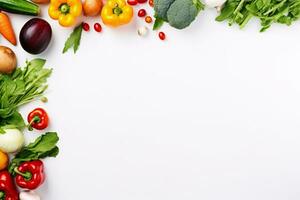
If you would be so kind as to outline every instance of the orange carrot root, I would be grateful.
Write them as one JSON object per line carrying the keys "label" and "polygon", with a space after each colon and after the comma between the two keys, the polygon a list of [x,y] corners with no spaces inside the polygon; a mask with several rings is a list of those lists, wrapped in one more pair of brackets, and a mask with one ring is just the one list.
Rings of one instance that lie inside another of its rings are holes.
{"label": "orange carrot root", "polygon": [[0,13],[0,34],[10,42],[11,44],[16,45],[17,43],[15,34],[11,23],[9,17],[5,13],[1,12]]}

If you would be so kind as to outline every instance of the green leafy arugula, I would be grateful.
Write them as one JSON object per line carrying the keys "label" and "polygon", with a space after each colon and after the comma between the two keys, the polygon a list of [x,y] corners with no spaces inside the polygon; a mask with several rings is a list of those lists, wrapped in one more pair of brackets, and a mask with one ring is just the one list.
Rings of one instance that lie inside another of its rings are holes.
{"label": "green leafy arugula", "polygon": [[0,74],[0,128],[0,133],[3,133],[3,127],[17,128],[22,129],[25,125],[24,121],[20,113],[17,111],[19,107],[34,100],[36,98],[41,96],[47,88],[46,82],[49,76],[51,75],[52,69],[48,69],[44,68],[45,63],[46,61],[42,59],[36,59],[26,62],[25,68],[17,68],[12,74],[8,75]]}
{"label": "green leafy arugula", "polygon": [[238,24],[240,28],[244,28],[251,18],[255,17],[260,19],[262,27],[260,31],[262,32],[268,29],[274,23],[278,23],[282,24],[291,25],[292,23],[300,18],[300,0],[251,0],[253,1],[245,0],[228,0],[225,4],[222,10],[220,15],[215,19],[218,21],[224,21],[228,19],[229,25]]}
{"label": "green leafy arugula", "polygon": [[63,48],[63,53],[67,52],[70,48],[73,48],[74,52],[75,53],[76,53],[80,45],[81,38],[82,32],[82,28],[83,30],[82,24],[81,24],[76,27],[75,28],[65,43],[64,50]]}
{"label": "green leafy arugula", "polygon": [[48,132],[39,137],[32,143],[22,148],[20,152],[13,158],[9,166],[9,172],[13,174],[14,174],[14,168],[18,166],[23,162],[41,159],[48,157],[55,157],[57,156],[59,152],[59,147],[58,149],[57,144],[59,140],[59,138],[56,132]]}

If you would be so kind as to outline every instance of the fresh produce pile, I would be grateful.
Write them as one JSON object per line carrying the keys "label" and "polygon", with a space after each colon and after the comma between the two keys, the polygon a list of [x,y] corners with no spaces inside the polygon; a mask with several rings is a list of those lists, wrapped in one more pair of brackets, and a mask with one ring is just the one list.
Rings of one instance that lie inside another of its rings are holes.
{"label": "fresh produce pile", "polygon": [[[300,0],[175,0],[42,0],[0,0],[0,34],[15,47],[19,43],[24,50],[31,54],[39,54],[47,50],[53,36],[52,27],[46,20],[38,17],[41,11],[40,7],[45,5],[48,9],[48,15],[62,27],[74,27],[73,31],[67,39],[62,50],[63,54],[71,49],[76,53],[80,45],[82,33],[90,30],[90,24],[81,20],[98,16],[99,21],[93,24],[94,31],[101,33],[104,28],[115,28],[129,24],[136,18],[144,20],[144,25],[137,28],[137,34],[145,37],[150,30],[157,31],[158,38],[163,41],[167,39],[166,33],[159,31],[165,22],[177,29],[183,29],[189,27],[205,7],[217,8],[219,15],[215,21],[228,21],[229,25],[238,24],[242,29],[253,18],[258,18],[262,24],[261,33],[275,23],[290,25],[300,17]],[[51,132],[38,136],[34,142],[25,145],[24,131],[43,130],[47,128],[49,123],[49,116],[43,108],[37,108],[28,114],[26,123],[18,109],[23,105],[39,99],[44,102],[48,102],[44,94],[47,89],[47,80],[51,74],[52,70],[44,67],[46,61],[38,58],[26,62],[25,66],[17,68],[17,57],[11,48],[4,46],[0,46],[0,200],[36,200],[41,198],[33,191],[41,186],[45,180],[44,165],[42,160],[48,157],[56,157],[59,152],[57,145],[59,139],[57,133]],[[17,39],[10,18],[14,14],[34,16],[29,21],[25,22]],[[154,10],[154,16],[149,15],[149,9]],[[141,8],[135,7],[139,4]]]}
{"label": "fresh produce pile", "polygon": [[[63,27],[75,27],[70,36],[66,41],[63,50],[63,54],[70,49],[77,51],[80,45],[82,31],[90,31],[90,25],[82,20],[91,17],[99,16],[99,22],[94,23],[93,27],[96,32],[102,32],[104,26],[114,28],[129,24],[135,18],[145,20],[145,25],[137,28],[137,34],[145,37],[151,28],[155,31],[160,29],[165,22],[177,29],[184,29],[191,25],[201,11],[208,7],[216,8],[220,15],[216,17],[216,21],[228,21],[229,25],[238,24],[242,29],[253,18],[258,18],[261,22],[262,27],[261,32],[265,31],[274,23],[290,25],[300,17],[300,0],[49,0],[32,0],[32,3],[28,0],[0,0],[0,34],[12,44],[17,46],[17,40],[9,17],[6,13],[12,13],[25,15],[38,16],[41,11],[39,4],[43,4],[48,7],[48,14],[52,19],[57,21]],[[19,41],[24,50],[31,54],[39,54],[46,50],[52,38],[52,28],[48,22],[40,18],[33,18],[24,24],[19,34]],[[166,34],[163,32],[158,32],[157,36],[162,40],[166,40]],[[154,17],[148,14],[146,7],[154,10]],[[140,9],[133,7],[140,5],[145,7]],[[85,15],[85,18],[80,17]]]}
{"label": "fresh produce pile", "polygon": [[42,59],[36,59],[26,62],[25,66],[17,68],[17,59],[15,53],[9,48],[4,46],[0,46],[0,200],[36,200],[41,198],[33,191],[42,185],[46,178],[44,170],[44,165],[42,160],[48,157],[56,157],[60,151],[57,145],[59,139],[56,132],[48,132],[37,137],[35,141],[26,145],[25,142],[24,132],[27,128],[29,131],[38,130],[43,130],[49,127],[49,117],[46,111],[42,108],[37,108],[28,114],[26,123],[18,109],[22,106],[40,98],[45,103],[47,98],[43,96],[47,88],[47,79],[50,77],[52,70],[44,67],[46,61]]}

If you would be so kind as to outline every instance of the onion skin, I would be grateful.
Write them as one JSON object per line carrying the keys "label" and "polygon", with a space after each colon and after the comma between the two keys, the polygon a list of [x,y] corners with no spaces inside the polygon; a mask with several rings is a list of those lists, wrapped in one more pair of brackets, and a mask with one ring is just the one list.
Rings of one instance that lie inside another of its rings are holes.
{"label": "onion skin", "polygon": [[85,0],[83,4],[83,9],[85,17],[86,16],[96,16],[100,14],[102,7],[102,0]]}
{"label": "onion skin", "polygon": [[9,48],[4,46],[0,46],[0,73],[5,74],[10,74],[16,69],[17,63],[17,59],[15,53]]}

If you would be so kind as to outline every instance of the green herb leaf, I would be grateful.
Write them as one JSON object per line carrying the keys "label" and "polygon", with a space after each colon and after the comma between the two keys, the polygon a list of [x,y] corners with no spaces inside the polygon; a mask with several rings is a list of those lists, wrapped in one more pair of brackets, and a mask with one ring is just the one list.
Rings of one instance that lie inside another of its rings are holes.
{"label": "green herb leaf", "polygon": [[77,26],[71,34],[65,43],[64,50],[63,48],[63,53],[67,52],[71,47],[72,49],[73,47],[74,53],[76,53],[80,45],[81,38],[82,32],[82,24],[81,24]]}
{"label": "green herb leaf", "polygon": [[36,98],[42,95],[47,88],[46,82],[52,71],[51,69],[45,69],[44,66],[46,61],[42,59],[36,59],[26,62],[26,66],[23,68],[18,68],[10,75],[0,75],[0,126],[9,125],[13,125],[18,128],[24,127],[24,122],[21,117],[17,112],[17,110],[20,106],[30,102]]}
{"label": "green herb leaf", "polygon": [[160,18],[156,18],[153,26],[153,30],[157,30],[161,28],[164,23],[164,20]]}
{"label": "green herb leaf", "polygon": [[55,157],[57,156],[59,152],[59,148],[56,146],[59,139],[56,132],[48,132],[43,135],[39,137],[32,143],[22,148],[20,152],[13,158],[10,164],[9,169],[10,173],[14,174],[14,168],[18,166],[23,162],[41,159],[48,157]]}
{"label": "green herb leaf", "polygon": [[254,0],[250,1],[244,0],[228,0],[225,4],[222,10],[220,15],[215,20],[220,21],[228,20],[229,25],[238,24],[242,28],[246,26],[246,25],[252,17],[258,18],[261,22],[261,32],[267,30],[274,23],[278,23],[282,24],[291,25],[292,23],[300,18],[300,0]]}
{"label": "green herb leaf", "polygon": [[25,127],[25,123],[20,113],[18,112],[14,112],[10,117],[3,119],[0,121],[0,125],[2,129],[3,130],[2,131],[0,130],[1,133],[5,133],[5,130],[4,132],[3,128],[12,128],[23,129]]}

